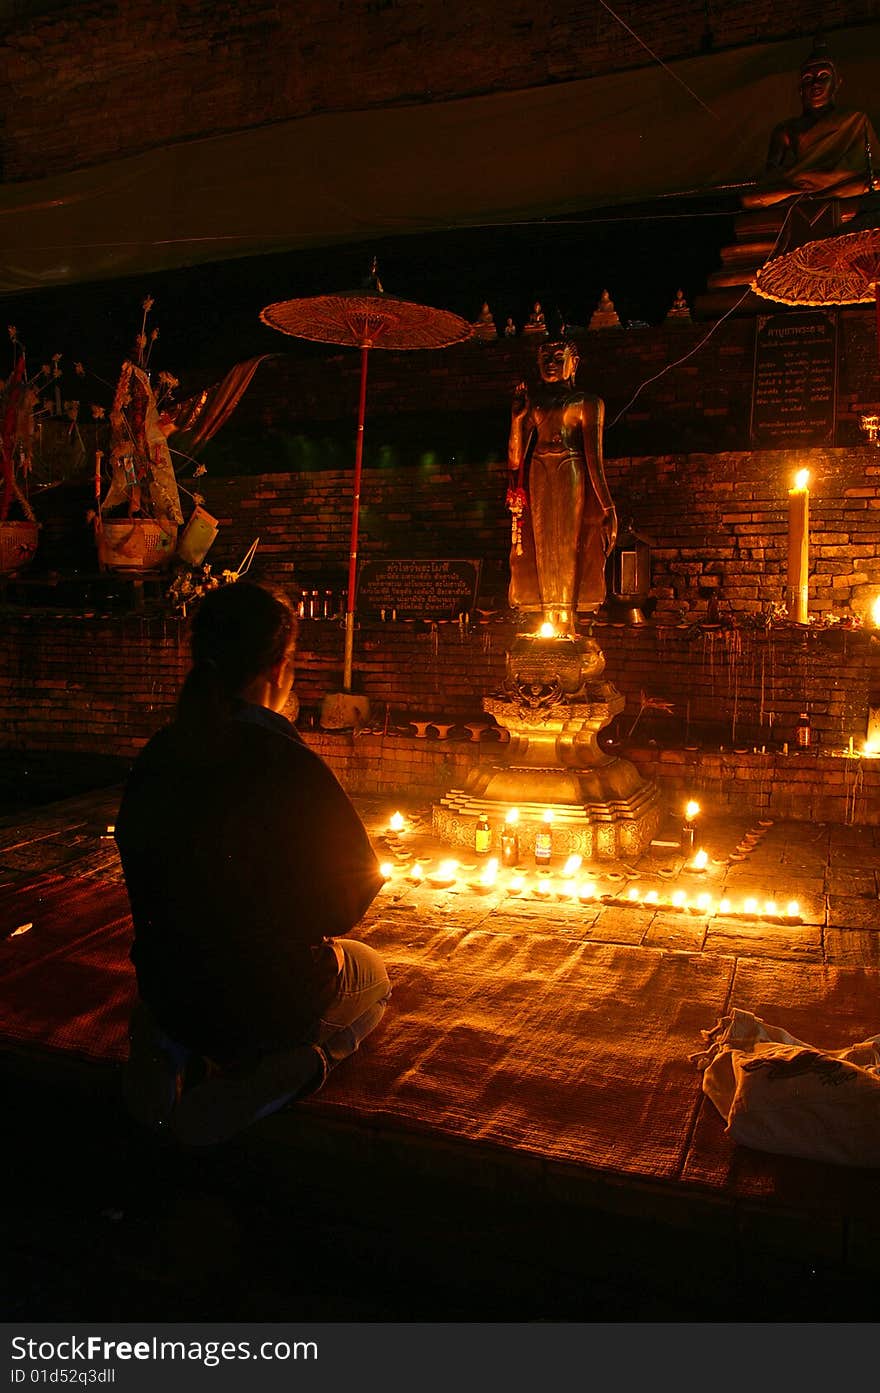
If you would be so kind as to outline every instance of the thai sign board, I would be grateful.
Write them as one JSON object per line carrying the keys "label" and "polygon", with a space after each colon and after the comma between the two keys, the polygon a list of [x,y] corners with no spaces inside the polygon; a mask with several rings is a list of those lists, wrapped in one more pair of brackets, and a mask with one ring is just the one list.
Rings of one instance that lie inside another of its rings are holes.
{"label": "thai sign board", "polygon": [[837,313],[832,309],[818,309],[802,312],[757,317],[751,423],[751,444],[756,447],[773,448],[832,445],[834,440],[837,387]]}
{"label": "thai sign board", "polygon": [[468,559],[395,559],[362,562],[359,568],[357,608],[361,614],[380,614],[384,610],[388,619],[395,610],[398,617],[449,618],[474,609],[479,587],[481,561]]}

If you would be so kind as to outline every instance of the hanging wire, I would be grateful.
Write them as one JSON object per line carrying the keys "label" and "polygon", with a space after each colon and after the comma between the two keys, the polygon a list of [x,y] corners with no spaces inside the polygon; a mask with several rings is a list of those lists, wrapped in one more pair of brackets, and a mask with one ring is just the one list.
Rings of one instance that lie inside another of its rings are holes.
{"label": "hanging wire", "polygon": [[[641,383],[631,398],[606,427],[606,431],[612,429],[630,409],[645,388],[655,382],[699,352],[717,330],[740,306],[752,292],[750,285],[742,295],[713,325],[702,339],[689,351]],[[767,260],[769,260],[776,252],[794,210],[807,195],[806,191],[792,199]]]}
{"label": "hanging wire", "polygon": [[719,116],[694,92],[682,78],[678,76],[622,18],[603,0],[598,1],[619,25],[627,31],[674,80],[687,91],[704,110],[716,120],[720,120]]}

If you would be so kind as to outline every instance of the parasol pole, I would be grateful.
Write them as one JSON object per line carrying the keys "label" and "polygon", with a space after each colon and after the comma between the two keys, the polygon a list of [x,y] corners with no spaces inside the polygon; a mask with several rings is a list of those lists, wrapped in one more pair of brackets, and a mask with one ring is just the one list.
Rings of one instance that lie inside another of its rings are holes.
{"label": "parasol pole", "polygon": [[345,624],[343,691],[350,694],[352,681],[354,623],[356,592],[360,493],[362,469],[369,343],[361,343],[361,369],[353,487],[353,497],[349,560],[347,606]]}

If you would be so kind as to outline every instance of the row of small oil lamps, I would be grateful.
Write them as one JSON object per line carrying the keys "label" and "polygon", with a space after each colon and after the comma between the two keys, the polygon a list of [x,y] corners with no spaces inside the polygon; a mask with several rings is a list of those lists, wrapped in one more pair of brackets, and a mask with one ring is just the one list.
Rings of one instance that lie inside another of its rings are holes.
{"label": "row of small oil lamps", "polygon": [[[631,887],[624,893],[602,892],[595,882],[577,879],[583,859],[575,854],[566,860],[557,889],[553,878],[540,872],[533,886],[529,887],[528,877],[521,873],[512,874],[505,884],[499,881],[499,860],[491,857],[478,879],[464,882],[470,890],[479,893],[502,891],[511,896],[519,896],[530,888],[535,897],[548,901],[554,897],[564,900],[634,908],[663,908],[712,916],[737,917],[787,923],[801,922],[799,902],[792,900],[783,909],[770,899],[761,903],[756,897],[746,897],[738,910],[728,897],[716,901],[705,891],[691,897],[683,890],[677,890],[662,898],[659,890]],[[445,859],[434,872],[427,872],[417,860],[405,874],[405,879],[415,887],[426,882],[435,889],[450,889],[458,884],[459,862]],[[379,867],[387,884],[395,880],[395,867],[389,862]],[[704,869],[705,861],[701,860],[692,869]],[[703,852],[694,858],[695,863],[707,854]]]}

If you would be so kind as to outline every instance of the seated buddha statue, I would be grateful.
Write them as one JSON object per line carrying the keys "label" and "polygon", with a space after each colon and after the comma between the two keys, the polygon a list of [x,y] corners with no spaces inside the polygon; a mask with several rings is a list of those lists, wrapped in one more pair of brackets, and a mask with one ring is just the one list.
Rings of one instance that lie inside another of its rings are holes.
{"label": "seated buddha statue", "polygon": [[841,78],[825,44],[818,40],[800,70],[801,114],[779,122],[771,134],[765,170],[756,188],[742,197],[743,206],[748,209],[768,207],[799,194],[824,194],[837,199],[858,196],[867,191],[866,141],[877,155],[877,138],[866,113],[838,107],[837,96],[841,86]]}

